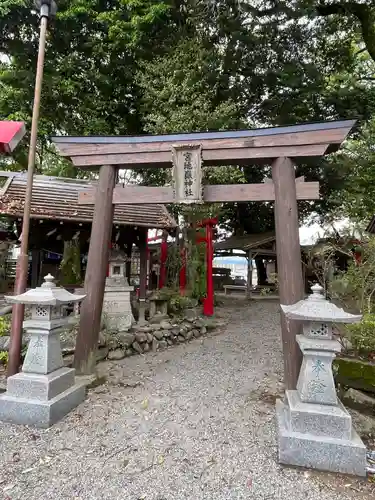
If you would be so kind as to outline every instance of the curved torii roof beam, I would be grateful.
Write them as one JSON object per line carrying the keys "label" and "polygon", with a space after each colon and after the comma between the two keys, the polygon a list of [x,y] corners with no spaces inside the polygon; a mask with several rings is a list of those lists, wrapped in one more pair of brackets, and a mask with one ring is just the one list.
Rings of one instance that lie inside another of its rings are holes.
{"label": "curved torii roof beam", "polygon": [[200,145],[202,149],[202,154],[204,166],[238,164],[250,161],[259,161],[263,163],[278,157],[303,158],[310,157],[318,157],[338,149],[354,125],[354,120],[336,121],[257,129],[253,130],[227,131],[147,136],[56,136],[51,139],[56,145],[62,155],[70,158],[75,166],[90,169],[104,165],[113,165],[119,167],[133,168],[148,167],[172,167],[172,147],[187,145]]}

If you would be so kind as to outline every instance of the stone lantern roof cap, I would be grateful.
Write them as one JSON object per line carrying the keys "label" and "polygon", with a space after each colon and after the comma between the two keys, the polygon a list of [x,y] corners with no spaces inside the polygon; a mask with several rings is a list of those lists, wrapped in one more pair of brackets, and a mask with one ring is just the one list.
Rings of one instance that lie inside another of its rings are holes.
{"label": "stone lantern roof cap", "polygon": [[56,306],[63,304],[78,302],[83,300],[86,295],[76,295],[69,292],[61,287],[57,287],[54,281],[54,277],[50,274],[44,277],[45,282],[41,286],[16,296],[5,296],[5,301],[12,304],[16,303],[28,305],[45,305]]}
{"label": "stone lantern roof cap", "polygon": [[306,299],[291,305],[280,305],[287,318],[295,320],[334,323],[356,323],[361,321],[363,315],[354,315],[346,312],[325,298],[323,293],[323,289],[319,284],[315,284],[311,289],[313,293]]}
{"label": "stone lantern roof cap", "polygon": [[123,263],[128,259],[124,251],[114,249],[110,251],[109,260],[111,262],[119,262]]}

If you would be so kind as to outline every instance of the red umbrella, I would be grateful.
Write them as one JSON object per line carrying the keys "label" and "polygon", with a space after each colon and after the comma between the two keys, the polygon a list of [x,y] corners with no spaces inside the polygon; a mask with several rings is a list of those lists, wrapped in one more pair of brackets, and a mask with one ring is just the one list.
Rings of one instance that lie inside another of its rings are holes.
{"label": "red umbrella", "polygon": [[9,154],[13,151],[24,136],[26,131],[25,126],[23,122],[10,121],[0,121],[0,154]]}

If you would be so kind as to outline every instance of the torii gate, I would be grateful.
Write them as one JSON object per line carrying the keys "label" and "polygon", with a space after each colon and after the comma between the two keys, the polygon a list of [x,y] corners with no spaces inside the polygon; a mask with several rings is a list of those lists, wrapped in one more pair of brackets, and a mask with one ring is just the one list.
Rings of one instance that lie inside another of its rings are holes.
{"label": "torii gate", "polygon": [[[95,354],[99,333],[113,215],[113,204],[234,202],[257,201],[274,201],[279,290],[281,304],[290,305],[303,298],[304,293],[299,236],[297,200],[310,200],[319,198],[319,187],[317,182],[296,182],[294,163],[307,158],[317,158],[338,149],[354,125],[354,120],[328,122],[251,130],[196,133],[152,136],[82,137],[54,136],[53,141],[63,156],[70,157],[75,166],[86,169],[100,168],[97,190],[81,194],[79,202],[83,204],[95,204],[85,282],[86,299],[83,303],[74,364],[78,373],[92,373],[95,368]],[[272,165],[272,181],[261,184],[217,185],[202,186],[202,159],[205,166],[226,165],[238,165],[257,162]],[[165,168],[173,166],[173,187],[115,186],[117,168]],[[281,312],[281,325],[284,360],[284,376],[286,389],[295,389],[300,366],[300,353],[294,337],[298,332],[296,323],[287,323]]]}

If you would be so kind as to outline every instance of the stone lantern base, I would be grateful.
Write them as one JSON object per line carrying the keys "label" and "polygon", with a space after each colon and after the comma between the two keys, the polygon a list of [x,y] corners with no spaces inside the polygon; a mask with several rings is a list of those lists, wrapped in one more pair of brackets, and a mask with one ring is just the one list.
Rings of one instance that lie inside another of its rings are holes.
{"label": "stone lantern base", "polygon": [[336,405],[313,404],[302,402],[297,391],[286,391],[285,401],[277,401],[276,406],[279,446],[279,462],[283,464],[298,466],[361,476],[366,476],[366,448],[352,426],[351,416],[340,402]]}
{"label": "stone lantern base", "polygon": [[125,277],[115,278],[117,277],[107,277],[103,301],[103,322],[108,331],[125,332],[129,330],[135,322],[132,312],[131,305],[130,294],[134,291],[134,287],[129,286]]}
{"label": "stone lantern base", "polygon": [[81,383],[75,383],[75,369],[63,367],[46,374],[42,374],[22,372],[8,378],[6,393],[0,396],[0,420],[6,422],[17,424],[29,425],[46,429],[61,419],[85,399],[85,385]]}

